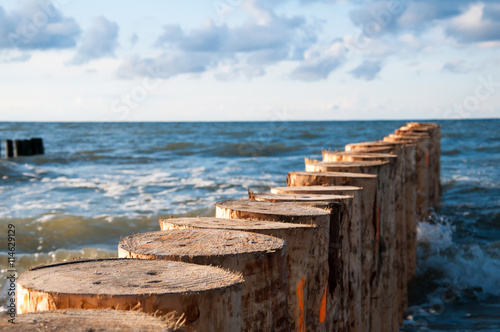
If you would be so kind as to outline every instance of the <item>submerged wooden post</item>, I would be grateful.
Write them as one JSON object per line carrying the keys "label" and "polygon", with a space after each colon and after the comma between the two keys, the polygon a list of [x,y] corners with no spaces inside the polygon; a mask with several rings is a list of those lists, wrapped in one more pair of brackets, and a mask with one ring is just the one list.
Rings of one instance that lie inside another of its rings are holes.
{"label": "submerged wooden post", "polygon": [[288,290],[288,312],[292,322],[291,331],[306,332],[304,303],[307,298],[307,290],[303,287],[298,289],[298,285],[304,284],[307,279],[307,275],[309,259],[309,250],[316,239],[314,237],[316,226],[312,225],[279,222],[237,219],[229,219],[206,217],[198,217],[196,218],[176,218],[160,219],[160,226],[162,230],[183,229],[220,229],[242,231],[246,231],[273,236],[284,240],[286,244],[287,260]]}
{"label": "submerged wooden post", "polygon": [[407,289],[408,275],[407,266],[408,256],[407,251],[406,208],[405,185],[405,160],[404,156],[405,150],[400,146],[396,145],[391,147],[385,147],[395,153],[394,154],[386,153],[361,153],[357,151],[346,151],[330,153],[322,156],[325,162],[332,161],[343,161],[347,162],[366,161],[386,161],[392,164],[393,171],[389,176],[389,180],[394,181],[394,188],[395,206],[394,210],[395,222],[395,227],[394,266],[397,273],[397,296],[393,297],[394,302],[393,307],[393,318],[398,317],[398,322],[394,321],[394,325],[402,325],[404,318],[404,312],[408,305],[408,293]]}
{"label": "submerged wooden post", "polygon": [[4,318],[0,322],[0,331],[32,332],[51,331],[118,331],[129,332],[138,331],[179,332],[186,331],[181,326],[181,322],[155,317],[151,315],[135,311],[129,311],[105,309],[68,309],[64,310],[54,310],[22,314],[15,317],[15,326]]}
{"label": "submerged wooden post", "polygon": [[23,140],[14,140],[14,157],[18,157],[26,155],[25,154],[24,144]]}
{"label": "submerged wooden post", "polygon": [[33,152],[34,155],[43,154],[44,154],[44,150],[43,141],[41,138],[31,138],[30,141],[32,146]]}
{"label": "submerged wooden post", "polygon": [[14,157],[13,141],[9,139],[5,140],[5,156],[6,158],[10,158]]}
{"label": "submerged wooden post", "polygon": [[23,140],[24,150],[24,155],[26,156],[30,156],[34,155],[34,149],[33,142],[30,140],[25,140],[27,139]]}
{"label": "submerged wooden post", "polygon": [[297,285],[299,290],[307,289],[307,297],[305,304],[306,317],[305,322],[307,331],[331,331],[326,321],[328,309],[327,302],[328,254],[329,228],[330,214],[323,210],[306,206],[302,206],[292,203],[278,203],[251,201],[224,201],[215,203],[216,209],[216,217],[221,218],[242,219],[263,220],[292,223],[316,225],[313,242],[307,254],[310,258],[308,268],[307,279]]}
{"label": "submerged wooden post", "polygon": [[287,180],[288,186],[293,187],[314,186],[316,189],[319,186],[354,186],[363,188],[360,195],[361,205],[361,217],[362,241],[361,252],[362,276],[361,280],[362,290],[362,307],[367,308],[370,314],[368,323],[370,331],[380,331],[381,324],[380,305],[380,297],[375,296],[377,291],[371,289],[371,282],[375,277],[377,273],[377,268],[375,262],[375,250],[378,246],[378,238],[376,230],[378,223],[377,210],[379,210],[377,196],[377,176],[370,174],[335,172],[306,172],[297,171],[288,173]]}
{"label": "submerged wooden post", "polygon": [[182,314],[186,321],[186,325],[198,331],[232,331],[241,329],[241,285],[243,281],[240,275],[215,267],[176,262],[133,259],[114,259],[81,260],[57,263],[33,268],[21,275],[17,282],[17,310],[18,314],[59,309],[102,309],[137,310],[162,316],[175,311],[178,319]]}
{"label": "submerged wooden post", "polygon": [[211,229],[180,229],[137,234],[125,238],[119,243],[118,250],[119,257],[159,260],[180,261],[198,264],[218,266],[234,271],[241,272],[245,281],[242,287],[241,298],[242,330],[249,331],[289,331],[287,310],[288,306],[287,297],[288,289],[286,267],[286,252],[284,242],[277,238],[260,234],[246,232]]}
{"label": "submerged wooden post", "polygon": [[[280,194],[279,194],[251,193],[250,199],[258,201],[279,202],[293,202],[297,204],[306,205],[323,209],[330,213],[328,263],[329,267],[327,304],[329,319],[332,323],[331,330],[338,331],[351,329],[358,331],[361,327],[361,259],[360,255],[361,239],[360,217],[359,210],[355,214],[353,204],[353,196],[341,195]],[[331,203],[341,204],[341,208],[337,205]]]}

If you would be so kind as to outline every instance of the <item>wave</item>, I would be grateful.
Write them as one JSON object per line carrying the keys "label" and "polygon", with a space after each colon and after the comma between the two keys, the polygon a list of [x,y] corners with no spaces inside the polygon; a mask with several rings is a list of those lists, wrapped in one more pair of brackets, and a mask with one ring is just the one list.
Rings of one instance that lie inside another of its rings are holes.
{"label": "wave", "polygon": [[500,261],[500,242],[484,243],[477,243],[459,242],[454,238],[457,229],[448,218],[438,215],[434,215],[430,222],[421,222],[418,226],[418,259],[418,275],[424,276],[430,273],[440,275],[434,280],[439,287],[447,287],[451,284],[465,293],[483,299],[493,296],[500,296]]}

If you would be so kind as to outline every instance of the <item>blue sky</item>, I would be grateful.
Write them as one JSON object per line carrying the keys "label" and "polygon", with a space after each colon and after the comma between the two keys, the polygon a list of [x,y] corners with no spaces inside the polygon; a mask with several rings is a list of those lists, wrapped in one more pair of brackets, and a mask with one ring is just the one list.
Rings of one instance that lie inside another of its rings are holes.
{"label": "blue sky", "polygon": [[86,1],[80,0],[0,0],[0,121],[180,121],[313,120],[497,118],[500,114],[500,2],[489,0],[414,0],[392,1],[364,0],[193,0],[189,1],[131,0]]}

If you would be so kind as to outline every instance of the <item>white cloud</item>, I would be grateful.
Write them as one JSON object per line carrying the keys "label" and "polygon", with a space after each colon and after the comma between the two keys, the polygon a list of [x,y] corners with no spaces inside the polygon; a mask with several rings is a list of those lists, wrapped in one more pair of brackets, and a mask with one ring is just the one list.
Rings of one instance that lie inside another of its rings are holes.
{"label": "white cloud", "polygon": [[364,80],[370,81],[374,79],[381,70],[382,68],[380,61],[374,61],[366,60],[361,64],[353,70],[350,72],[353,77],[360,79],[366,79]]}
{"label": "white cloud", "polygon": [[31,0],[24,3],[22,7],[7,14],[4,9],[0,6],[0,49],[44,50],[70,48],[76,46],[76,40],[80,34],[80,27],[73,18],[63,16],[59,9],[55,7],[53,3],[48,1],[43,1]]}
{"label": "white cloud", "polygon": [[86,63],[96,59],[107,57],[114,57],[114,52],[117,45],[117,40],[119,28],[116,23],[108,20],[104,16],[99,16],[94,21],[92,26],[85,34],[81,43],[78,47],[76,55],[71,61],[72,64],[78,65]]}
{"label": "white cloud", "polygon": [[451,20],[447,32],[451,35],[455,37],[458,41],[467,43],[474,42],[485,42],[500,41],[500,4],[490,4],[478,3],[471,6],[467,11]]}
{"label": "white cloud", "polygon": [[148,75],[144,68],[148,66],[156,68],[164,78],[186,73],[200,73],[210,70],[215,70],[215,77],[222,80],[235,79],[239,77],[251,78],[264,75],[266,68],[286,59],[291,59],[295,54],[298,48],[307,48],[316,42],[316,35],[303,17],[297,16],[291,17],[281,16],[274,13],[265,2],[251,1],[245,1],[243,6],[251,16],[239,26],[217,25],[210,20],[206,21],[200,28],[186,31],[178,25],[167,25],[163,27],[163,33],[156,39],[156,46],[164,50],[160,56],[149,58],[142,58],[136,57],[126,60],[118,70],[118,76],[124,78]]}

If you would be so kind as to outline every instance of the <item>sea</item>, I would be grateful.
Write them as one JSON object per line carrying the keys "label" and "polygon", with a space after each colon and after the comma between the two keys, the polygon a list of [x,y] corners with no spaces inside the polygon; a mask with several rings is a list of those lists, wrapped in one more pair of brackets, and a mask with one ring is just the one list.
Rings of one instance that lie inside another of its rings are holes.
{"label": "sea", "polygon": [[[248,190],[263,192],[274,186],[285,186],[287,171],[304,170],[304,157],[321,159],[321,149],[341,150],[346,144],[381,139],[407,122],[401,121],[291,122],[267,122],[141,123],[118,122],[86,123],[0,123],[0,139],[44,138],[45,155],[5,159],[2,145],[0,163],[0,298],[1,310],[5,315],[8,298],[8,256],[8,228],[15,228],[15,268],[18,275],[36,265],[76,258],[116,257],[119,238],[138,233],[159,230],[159,216],[213,216],[215,201],[246,198]],[[500,331],[500,119],[435,121],[442,126],[442,167],[441,171],[442,203],[433,210],[430,219],[418,224],[418,272],[410,284],[410,305],[401,331]]]}

